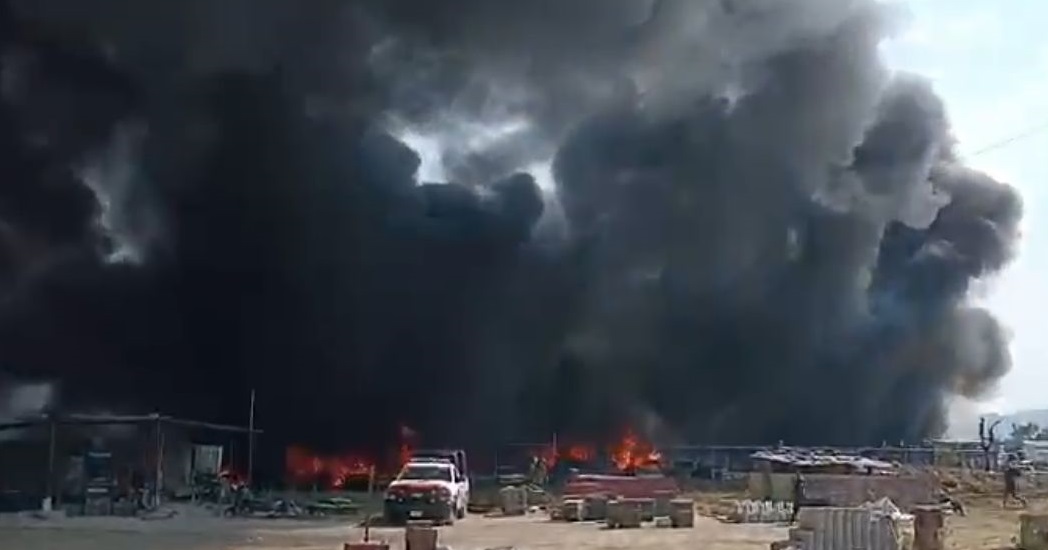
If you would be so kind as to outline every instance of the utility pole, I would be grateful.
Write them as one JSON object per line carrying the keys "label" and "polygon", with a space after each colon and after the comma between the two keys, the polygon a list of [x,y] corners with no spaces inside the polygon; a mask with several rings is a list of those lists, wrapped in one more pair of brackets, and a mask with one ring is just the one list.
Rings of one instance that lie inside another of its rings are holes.
{"label": "utility pole", "polygon": [[251,487],[253,483],[254,453],[255,423],[255,407],[256,393],[254,388],[252,388],[250,394],[249,419],[248,448],[248,459],[247,486]]}

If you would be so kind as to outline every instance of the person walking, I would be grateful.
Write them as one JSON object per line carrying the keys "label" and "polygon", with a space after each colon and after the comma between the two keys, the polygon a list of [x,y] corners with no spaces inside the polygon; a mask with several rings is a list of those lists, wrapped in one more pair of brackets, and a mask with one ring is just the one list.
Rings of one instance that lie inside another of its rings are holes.
{"label": "person walking", "polygon": [[1004,472],[1004,492],[1002,500],[1002,508],[1007,508],[1010,501],[1014,500],[1020,503],[1023,508],[1027,507],[1027,502],[1025,498],[1019,494],[1018,483],[1022,475],[1022,471],[1018,459],[1013,455],[1009,455],[1007,461]]}
{"label": "person walking", "polygon": [[797,470],[794,479],[792,501],[792,513],[790,522],[791,524],[796,522],[799,512],[805,499],[805,480],[799,469]]}

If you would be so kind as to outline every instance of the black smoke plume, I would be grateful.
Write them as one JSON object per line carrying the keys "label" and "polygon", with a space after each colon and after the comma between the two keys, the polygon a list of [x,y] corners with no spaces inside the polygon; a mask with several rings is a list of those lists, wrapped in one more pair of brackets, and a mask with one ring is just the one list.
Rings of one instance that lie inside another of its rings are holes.
{"label": "black smoke plume", "polygon": [[0,144],[3,304],[0,308],[0,360],[6,385],[51,382],[56,388],[51,407],[154,411],[243,424],[250,388],[258,389],[259,419],[269,441],[335,448],[386,445],[406,423],[431,442],[479,445],[558,434],[598,440],[628,424],[654,426],[680,440],[724,442],[860,443],[918,439],[942,431],[946,397],[982,395],[1010,368],[1006,339],[995,317],[966,300],[971,283],[999,271],[1013,255],[1022,205],[1013,188],[967,168],[955,155],[944,106],[924,80],[886,71],[876,52],[892,26],[892,12],[870,0],[572,1],[246,0],[159,2],[123,0],[29,0],[5,6]]}

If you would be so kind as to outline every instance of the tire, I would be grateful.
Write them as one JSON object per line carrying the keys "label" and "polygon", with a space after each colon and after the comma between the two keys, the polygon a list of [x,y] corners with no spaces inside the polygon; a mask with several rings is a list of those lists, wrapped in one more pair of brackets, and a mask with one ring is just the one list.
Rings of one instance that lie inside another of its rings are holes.
{"label": "tire", "polygon": [[465,506],[461,506],[456,508],[456,510],[455,515],[457,519],[464,519],[466,516],[466,508]]}
{"label": "tire", "polygon": [[447,526],[453,526],[455,522],[457,515],[457,508],[453,506],[450,506],[447,515],[443,523]]}

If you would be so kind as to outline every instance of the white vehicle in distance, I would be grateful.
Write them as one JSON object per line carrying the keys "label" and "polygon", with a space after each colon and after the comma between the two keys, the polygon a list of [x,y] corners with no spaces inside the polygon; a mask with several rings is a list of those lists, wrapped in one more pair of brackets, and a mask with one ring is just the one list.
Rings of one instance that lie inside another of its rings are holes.
{"label": "white vehicle in distance", "polygon": [[384,516],[389,523],[401,524],[409,520],[430,520],[448,525],[465,516],[468,499],[468,483],[451,461],[431,458],[411,459],[402,469],[386,490],[384,506]]}

